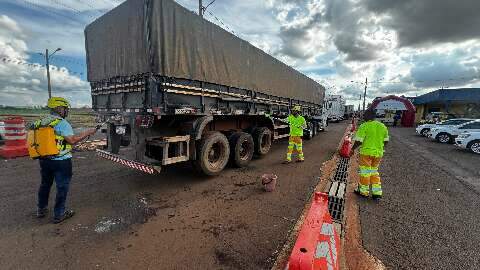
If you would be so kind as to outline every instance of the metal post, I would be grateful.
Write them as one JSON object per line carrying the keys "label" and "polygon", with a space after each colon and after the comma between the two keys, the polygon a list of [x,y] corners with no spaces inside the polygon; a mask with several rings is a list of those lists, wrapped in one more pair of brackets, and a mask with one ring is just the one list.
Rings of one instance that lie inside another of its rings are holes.
{"label": "metal post", "polygon": [[46,50],[45,56],[46,60],[47,77],[48,91],[48,97],[51,98],[51,84],[50,79],[49,62],[49,53],[47,48]]}
{"label": "metal post", "polygon": [[368,81],[366,77],[364,92],[363,107],[363,111],[365,111],[366,100],[367,86]]}
{"label": "metal post", "polygon": [[203,5],[202,0],[199,0],[199,16],[202,17],[203,17]]}

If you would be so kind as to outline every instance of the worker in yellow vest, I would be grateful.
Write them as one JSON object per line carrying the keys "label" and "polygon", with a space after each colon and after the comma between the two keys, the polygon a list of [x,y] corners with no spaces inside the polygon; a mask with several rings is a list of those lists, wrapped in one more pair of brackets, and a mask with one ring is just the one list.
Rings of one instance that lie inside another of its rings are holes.
{"label": "worker in yellow vest", "polygon": [[[41,182],[38,193],[37,216],[39,218],[45,217],[48,211],[48,204],[51,187],[54,180],[56,184],[56,196],[54,210],[54,223],[59,223],[73,216],[75,211],[66,209],[65,205],[69,188],[70,181],[72,177],[72,173],[71,150],[73,145],[94,134],[96,129],[89,129],[78,135],[74,135],[73,129],[69,122],[64,119],[68,116],[70,104],[66,99],[59,97],[53,97],[48,100],[47,106],[51,111],[50,115],[34,122],[31,129],[37,129],[41,127],[50,127],[54,129],[54,139],[56,143],[57,150],[55,155],[38,156],[41,172]],[[38,146],[43,142],[37,142]]]}
{"label": "worker in yellow vest", "polygon": [[371,186],[372,199],[378,199],[382,197],[381,179],[378,171],[381,160],[384,154],[384,146],[389,142],[389,136],[387,127],[382,123],[375,120],[375,111],[371,110],[364,111],[364,123],[361,124],[356,133],[354,138],[355,142],[353,148],[355,149],[361,146],[359,154],[360,154],[359,163],[360,182],[355,192],[361,196],[369,197],[370,193],[370,184]]}
{"label": "worker in yellow vest", "polygon": [[304,160],[303,147],[302,143],[303,131],[307,126],[304,117],[300,115],[301,109],[300,105],[293,106],[292,113],[283,121],[288,122],[290,131],[289,136],[290,134],[286,159],[283,163],[288,164],[292,162],[292,155],[295,147],[298,154],[297,162],[303,162]]}

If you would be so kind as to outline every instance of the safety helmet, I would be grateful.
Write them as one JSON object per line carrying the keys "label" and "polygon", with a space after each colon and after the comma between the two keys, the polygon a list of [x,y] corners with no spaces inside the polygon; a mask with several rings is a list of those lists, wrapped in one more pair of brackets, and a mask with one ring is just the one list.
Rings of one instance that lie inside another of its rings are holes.
{"label": "safety helmet", "polygon": [[48,99],[47,107],[53,109],[59,107],[65,107],[69,108],[70,107],[70,103],[65,98],[59,97],[52,97]]}
{"label": "safety helmet", "polygon": [[295,105],[292,110],[292,111],[296,111],[300,112],[301,111],[301,107],[299,105]]}

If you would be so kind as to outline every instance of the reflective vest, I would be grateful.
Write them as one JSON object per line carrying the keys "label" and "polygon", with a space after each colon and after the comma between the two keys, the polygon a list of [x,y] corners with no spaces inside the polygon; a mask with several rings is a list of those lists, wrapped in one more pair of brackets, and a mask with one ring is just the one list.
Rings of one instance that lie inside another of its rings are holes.
{"label": "reflective vest", "polygon": [[[54,143],[52,142],[42,142],[41,140],[48,140],[55,139],[56,150],[59,152],[53,156],[58,157],[63,156],[71,152],[72,148],[72,145],[66,142],[64,137],[57,134],[54,130],[55,126],[59,124],[63,119],[56,116],[51,115],[36,121],[32,124],[31,129],[35,131],[41,128],[49,128],[53,129],[54,133],[54,138],[51,138],[51,136],[34,136],[41,141],[37,141],[36,144],[39,145],[43,143],[45,144]],[[49,155],[37,151],[37,155],[41,157],[44,156],[49,156]]]}
{"label": "reflective vest", "polygon": [[384,142],[389,141],[389,136],[387,127],[382,123],[378,121],[367,121],[360,125],[357,131],[355,136],[355,140],[362,143],[360,150],[360,154],[363,155],[377,157],[382,157],[384,153]]}
{"label": "reflective vest", "polygon": [[289,123],[290,131],[289,135],[292,136],[297,136],[302,137],[303,135],[303,129],[306,125],[306,122],[303,116],[299,115],[296,117],[293,115],[289,115],[287,119],[288,123]]}

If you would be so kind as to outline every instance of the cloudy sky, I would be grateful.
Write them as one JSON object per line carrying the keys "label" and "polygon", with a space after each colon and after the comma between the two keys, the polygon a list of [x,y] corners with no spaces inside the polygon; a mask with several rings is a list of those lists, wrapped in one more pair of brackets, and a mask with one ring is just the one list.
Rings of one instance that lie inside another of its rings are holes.
{"label": "cloudy sky", "polygon": [[[326,86],[328,93],[344,94],[350,104],[358,104],[360,95],[363,91],[365,77],[369,79],[367,100],[389,94],[416,96],[439,88],[480,87],[480,1],[476,0],[263,0],[216,0],[208,9],[205,19],[226,28],[277,58],[292,66]],[[48,47],[51,51],[62,47],[51,59],[53,94],[69,97],[77,107],[91,104],[86,74],[83,30],[87,24],[119,4],[121,0],[0,0],[0,105],[36,105],[45,103],[47,97],[46,74],[42,53]],[[176,0],[189,9],[196,11],[198,7],[198,0]],[[211,0],[203,0],[207,5]]]}

